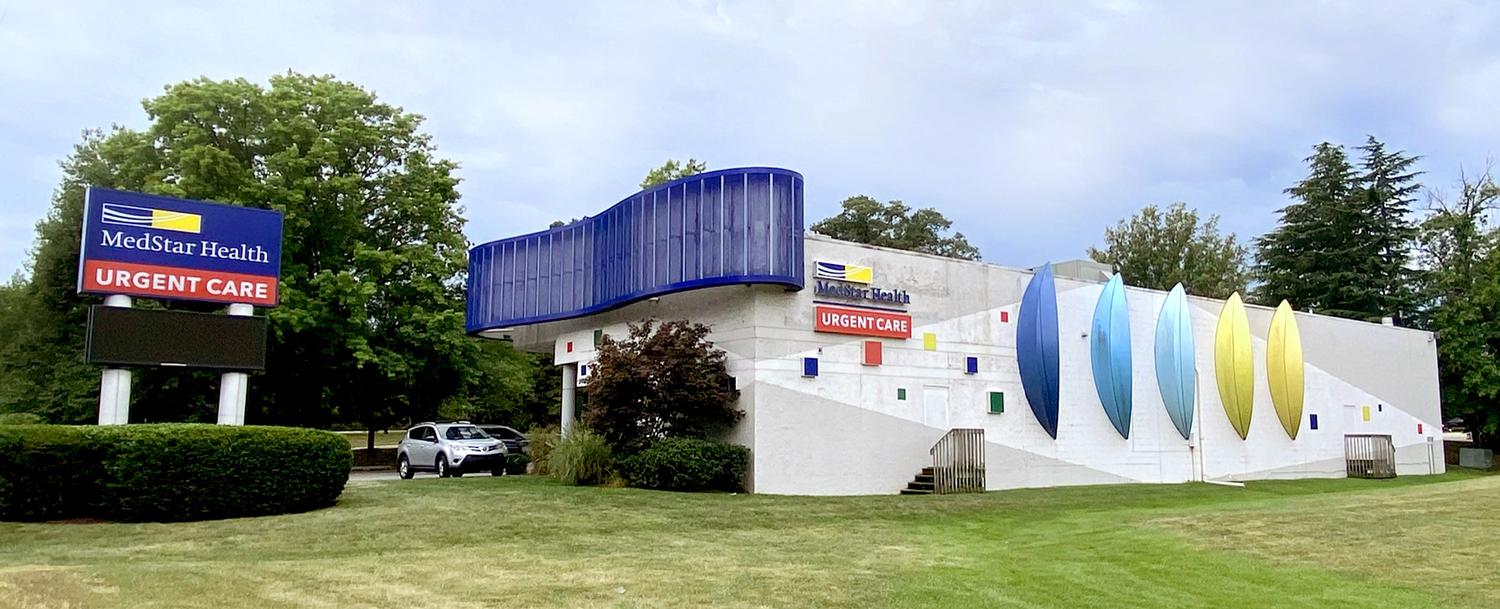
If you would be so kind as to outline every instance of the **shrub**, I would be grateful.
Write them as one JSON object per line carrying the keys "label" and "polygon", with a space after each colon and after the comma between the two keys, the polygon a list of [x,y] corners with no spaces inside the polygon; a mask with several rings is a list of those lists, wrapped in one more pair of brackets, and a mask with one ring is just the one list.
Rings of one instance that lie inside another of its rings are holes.
{"label": "shrub", "polygon": [[605,334],[597,350],[591,378],[584,388],[588,401],[581,420],[623,454],[633,454],[666,437],[710,437],[736,424],[745,414],[737,408],[738,393],[726,368],[727,354],[709,340],[710,327],[683,321],[630,323],[628,336],[620,341]]}
{"label": "shrub", "polygon": [[607,481],[613,473],[613,461],[610,447],[601,435],[579,428],[568,437],[558,442],[547,455],[547,468],[553,478],[570,485],[596,485]]}
{"label": "shrub", "polygon": [[0,520],[38,520],[61,519],[92,515],[99,484],[99,467],[101,452],[98,446],[81,427],[36,425],[0,425]]}
{"label": "shrub", "polygon": [[549,454],[560,440],[560,428],[556,425],[550,425],[543,427],[534,427],[526,434],[529,442],[529,457],[534,465],[534,473],[544,475],[549,474]]}
{"label": "shrub", "polygon": [[196,520],[305,511],[334,504],[348,478],[352,456],[347,441],[337,435],[315,430],[272,427],[238,427],[184,424],[95,427],[23,426],[0,428],[0,515],[8,519],[44,519],[85,515],[120,520]]}
{"label": "shrub", "polygon": [[212,425],[168,424],[97,428],[109,435],[119,436],[106,443],[103,490],[114,517],[125,520],[192,520],[303,511],[333,505],[348,479],[352,457],[349,444],[339,436],[318,430],[270,427],[232,427]]}
{"label": "shrub", "polygon": [[0,425],[23,425],[42,424],[46,422],[41,416],[33,413],[17,412],[19,413],[6,413],[0,414]]}
{"label": "shrub", "polygon": [[529,457],[524,453],[512,453],[507,456],[506,474],[525,474],[527,465],[530,461]]}
{"label": "shrub", "polygon": [[700,491],[704,490],[737,491],[743,489],[743,480],[749,459],[749,450],[743,446],[690,438],[669,438],[655,443],[645,450],[622,461],[621,469],[632,486],[655,489],[681,491]]}

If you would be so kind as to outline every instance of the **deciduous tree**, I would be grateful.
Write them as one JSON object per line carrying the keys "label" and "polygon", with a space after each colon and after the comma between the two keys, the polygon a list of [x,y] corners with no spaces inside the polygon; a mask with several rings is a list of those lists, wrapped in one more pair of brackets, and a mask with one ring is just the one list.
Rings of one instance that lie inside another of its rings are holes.
{"label": "deciduous tree", "polygon": [[704,172],[706,168],[705,162],[690,158],[685,164],[674,159],[670,159],[661,166],[649,171],[641,183],[641,188],[645,189],[685,177]]}
{"label": "deciduous tree", "polygon": [[1430,213],[1420,226],[1418,249],[1423,275],[1423,295],[1426,305],[1418,319],[1419,325],[1436,333],[1444,415],[1463,419],[1478,443],[1500,449],[1500,235],[1500,231],[1492,223],[1493,215],[1500,204],[1500,188],[1487,171],[1476,178],[1462,177],[1457,197],[1451,200],[1433,195]]}
{"label": "deciduous tree", "polygon": [[1248,279],[1247,250],[1232,233],[1221,235],[1218,229],[1219,216],[1213,215],[1201,222],[1198,213],[1179,202],[1168,207],[1164,213],[1155,205],[1149,205],[1130,218],[1105,231],[1104,249],[1090,248],[1088,254],[1093,260],[1112,265],[1130,285],[1168,291],[1180,281],[1191,294],[1225,299],[1234,292],[1244,290]]}
{"label": "deciduous tree", "polygon": [[[40,223],[24,308],[32,327],[6,345],[0,375],[20,389],[4,393],[7,409],[41,412],[58,422],[85,422],[95,415],[99,376],[96,368],[80,363],[86,305],[99,299],[73,293],[85,184],[279,210],[285,214],[280,307],[262,311],[270,317],[268,370],[250,377],[249,405],[251,422],[320,425],[358,421],[373,427],[435,415],[440,404],[475,387],[471,376],[495,370],[479,364],[490,352],[463,334],[463,278],[466,246],[454,163],[440,158],[430,137],[419,129],[423,118],[377,100],[371,92],[331,77],[289,74],[272,77],[268,88],[242,79],[219,81],[200,79],[175,85],[143,104],[150,123],[144,130],[89,131],[63,166],[64,177],[47,218]],[[218,374],[149,370],[136,376],[133,418],[212,419]],[[169,302],[171,308],[214,310],[219,306]]]}
{"label": "deciduous tree", "polygon": [[883,203],[869,196],[857,195],[843,200],[839,214],[822,220],[812,225],[812,231],[838,239],[873,245],[974,261],[980,258],[979,250],[969,243],[962,232],[955,232],[950,236],[943,235],[952,227],[952,221],[933,208],[912,209],[899,200]]}
{"label": "deciduous tree", "polygon": [[591,379],[586,388],[588,403],[583,416],[584,423],[625,454],[638,452],[657,440],[669,437],[708,438],[728,428],[744,415],[735,406],[738,392],[729,386],[725,353],[708,340],[709,327],[685,321],[647,321],[629,326],[628,336],[622,339],[605,336],[598,350]]}

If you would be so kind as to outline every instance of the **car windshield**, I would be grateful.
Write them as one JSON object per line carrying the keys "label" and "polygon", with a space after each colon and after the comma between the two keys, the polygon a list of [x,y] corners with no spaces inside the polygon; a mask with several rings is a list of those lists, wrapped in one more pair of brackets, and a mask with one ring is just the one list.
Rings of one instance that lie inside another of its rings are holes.
{"label": "car windshield", "polygon": [[485,432],[476,427],[470,426],[456,426],[449,427],[445,433],[447,439],[452,440],[469,440],[488,439],[489,437]]}

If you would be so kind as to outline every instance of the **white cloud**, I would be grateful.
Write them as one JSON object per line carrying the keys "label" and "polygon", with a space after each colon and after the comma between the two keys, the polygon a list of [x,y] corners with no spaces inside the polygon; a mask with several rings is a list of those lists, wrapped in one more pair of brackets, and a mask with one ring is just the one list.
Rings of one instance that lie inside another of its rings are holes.
{"label": "white cloud", "polygon": [[[260,81],[286,70],[334,74],[375,89],[383,99],[424,115],[442,153],[460,162],[470,238],[482,241],[541,228],[549,221],[594,213],[632,192],[643,172],[669,157],[707,159],[714,167],[767,163],[797,169],[808,177],[808,223],[832,212],[843,197],[859,193],[942,209],[994,260],[1017,265],[1081,255],[1108,224],[1148,203],[1181,200],[1224,216],[1224,228],[1249,238],[1268,228],[1309,147],[1323,138],[1356,144],[1367,132],[1421,155],[1433,184],[1448,184],[1461,161],[1473,167],[1495,149],[1500,82],[1500,8],[1483,2],[1406,5],[1336,2],[1276,5],[1212,3],[1160,4],[1120,0],[1093,3],[736,2],[513,4],[254,3],[223,5],[15,4],[0,29],[0,130],[7,159],[61,159],[84,127],[145,123],[138,102],[167,84],[203,75]],[[27,161],[1,166],[0,267],[18,268],[58,174]]]}

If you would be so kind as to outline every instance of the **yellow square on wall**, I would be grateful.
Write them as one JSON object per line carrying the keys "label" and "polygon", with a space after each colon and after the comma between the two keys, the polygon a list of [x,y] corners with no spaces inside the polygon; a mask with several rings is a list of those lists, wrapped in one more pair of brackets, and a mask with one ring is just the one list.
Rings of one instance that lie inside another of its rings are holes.
{"label": "yellow square on wall", "polygon": [[930,351],[936,350],[937,346],[937,338],[935,333],[929,333],[923,333],[923,341],[924,349]]}
{"label": "yellow square on wall", "polygon": [[1371,411],[1370,406],[1366,405],[1362,407],[1362,420],[1365,422],[1369,422],[1371,419]]}

